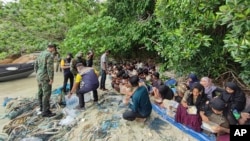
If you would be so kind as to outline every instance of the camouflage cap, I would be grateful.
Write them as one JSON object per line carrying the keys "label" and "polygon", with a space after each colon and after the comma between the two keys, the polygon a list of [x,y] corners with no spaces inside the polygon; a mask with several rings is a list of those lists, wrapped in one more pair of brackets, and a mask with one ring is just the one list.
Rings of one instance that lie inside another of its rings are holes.
{"label": "camouflage cap", "polygon": [[48,48],[54,48],[56,52],[57,50],[57,45],[55,44],[50,43],[48,46]]}
{"label": "camouflage cap", "polygon": [[81,51],[79,51],[76,55],[76,57],[82,57],[83,56],[83,52]]}

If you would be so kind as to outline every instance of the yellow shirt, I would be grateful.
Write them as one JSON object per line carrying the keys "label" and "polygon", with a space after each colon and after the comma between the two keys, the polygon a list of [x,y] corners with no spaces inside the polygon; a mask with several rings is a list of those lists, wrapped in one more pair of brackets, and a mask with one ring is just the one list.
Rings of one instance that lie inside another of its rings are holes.
{"label": "yellow shirt", "polygon": [[64,59],[62,59],[60,64],[62,68],[65,64]]}
{"label": "yellow shirt", "polygon": [[82,79],[81,75],[79,74],[77,74],[75,80],[76,83],[80,83]]}

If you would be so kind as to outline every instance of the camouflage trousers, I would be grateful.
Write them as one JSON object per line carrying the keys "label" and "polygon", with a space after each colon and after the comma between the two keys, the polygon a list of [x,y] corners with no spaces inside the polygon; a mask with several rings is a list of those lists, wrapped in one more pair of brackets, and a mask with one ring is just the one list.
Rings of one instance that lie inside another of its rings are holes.
{"label": "camouflage trousers", "polygon": [[49,84],[49,81],[38,81],[38,98],[40,106],[40,110],[44,113],[46,113],[50,112],[50,99],[52,91],[52,85]]}

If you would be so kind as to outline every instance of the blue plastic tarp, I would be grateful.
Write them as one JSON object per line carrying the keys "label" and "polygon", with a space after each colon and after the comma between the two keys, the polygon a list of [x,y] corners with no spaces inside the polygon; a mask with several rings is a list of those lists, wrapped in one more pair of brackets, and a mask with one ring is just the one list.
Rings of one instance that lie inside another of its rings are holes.
{"label": "blue plastic tarp", "polygon": [[158,106],[154,104],[152,104],[153,110],[158,114],[164,119],[179,129],[187,134],[188,134],[200,141],[216,141],[215,136],[211,134],[211,135],[206,134],[202,132],[200,133],[193,130],[187,127],[180,123],[178,123],[171,117],[170,117],[166,114],[166,110],[161,108]]}
{"label": "blue plastic tarp", "polygon": [[[52,91],[52,94],[59,95],[57,94],[61,94],[63,87],[64,86],[61,86],[57,88]],[[67,93],[70,89],[70,85],[68,83],[66,86],[66,91]]]}

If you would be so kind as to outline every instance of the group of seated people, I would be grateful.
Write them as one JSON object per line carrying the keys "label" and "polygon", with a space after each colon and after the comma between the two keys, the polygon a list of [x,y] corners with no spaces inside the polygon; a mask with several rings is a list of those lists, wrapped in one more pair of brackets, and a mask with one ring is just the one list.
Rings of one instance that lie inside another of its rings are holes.
{"label": "group of seated people", "polygon": [[[230,129],[228,125],[239,125],[250,124],[250,105],[246,105],[246,95],[236,83],[232,82],[226,82],[224,88],[219,87],[214,85],[209,77],[203,77],[200,79],[194,74],[189,74],[187,81],[181,82],[173,81],[177,83],[169,84],[165,83],[160,77],[160,73],[156,71],[155,67],[146,65],[142,66],[138,65],[138,63],[127,63],[123,64],[110,66],[110,73],[112,81],[112,85],[113,89],[120,93],[125,95],[123,102],[131,107],[132,111],[126,112],[122,116],[128,120],[133,120],[137,118],[146,118],[150,115],[152,108],[147,104],[152,102],[165,109],[168,116],[174,118],[176,122],[180,123],[198,132],[208,132],[216,134],[218,138],[224,139],[229,138]],[[137,89],[145,89],[140,91]],[[148,112],[144,111],[148,109]]]}

